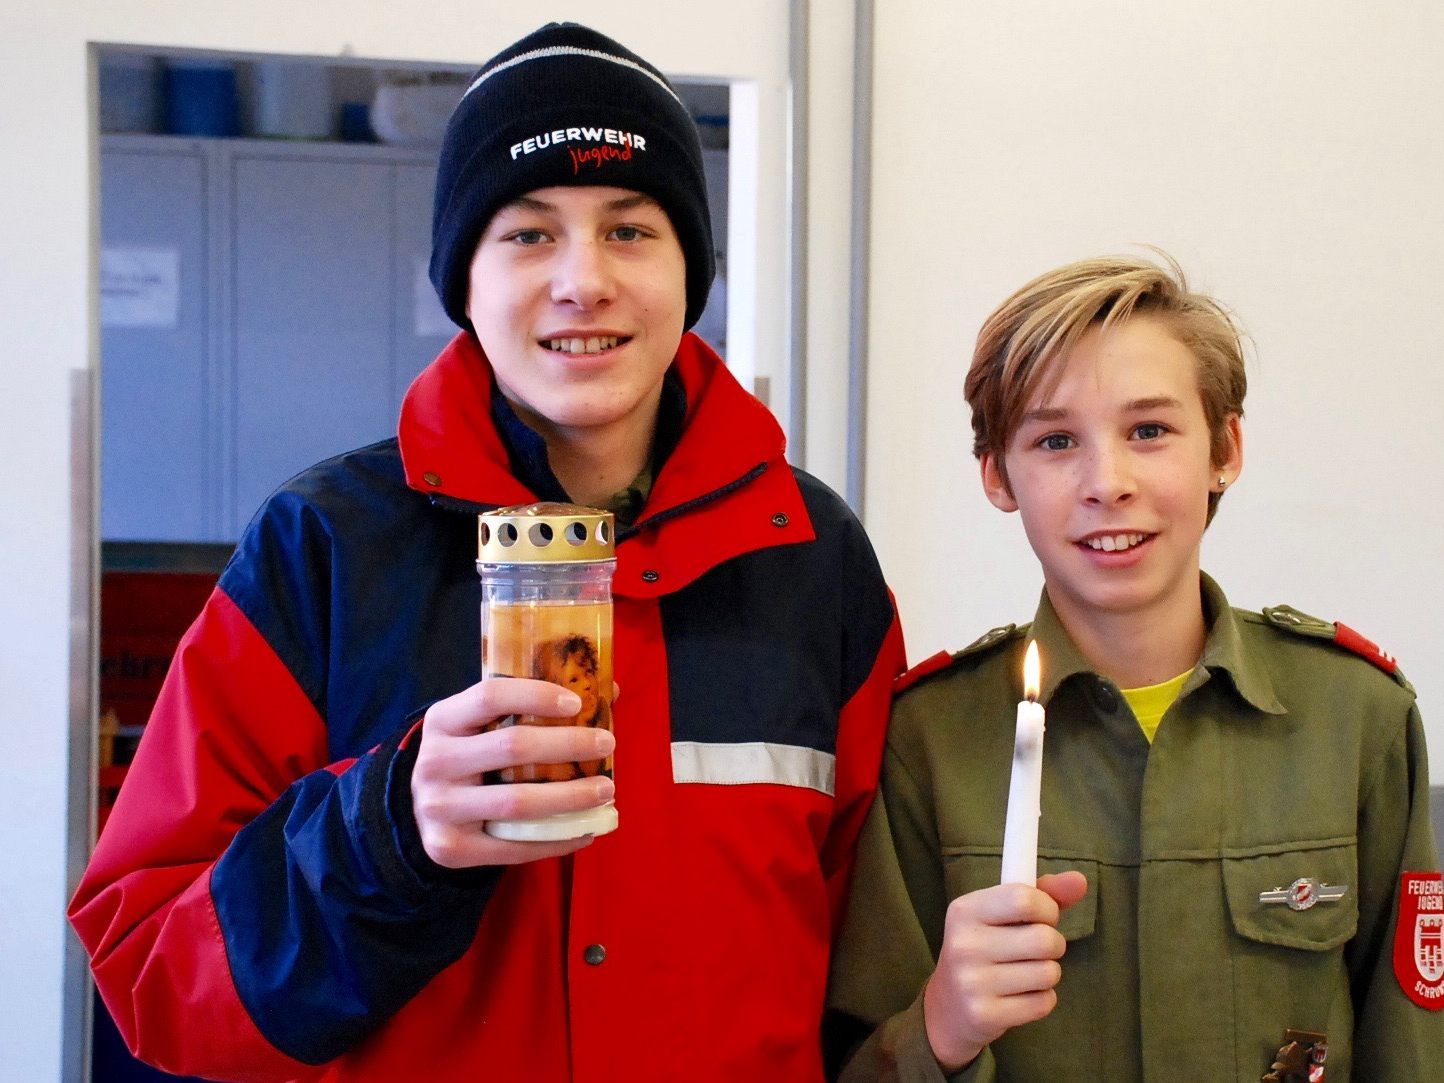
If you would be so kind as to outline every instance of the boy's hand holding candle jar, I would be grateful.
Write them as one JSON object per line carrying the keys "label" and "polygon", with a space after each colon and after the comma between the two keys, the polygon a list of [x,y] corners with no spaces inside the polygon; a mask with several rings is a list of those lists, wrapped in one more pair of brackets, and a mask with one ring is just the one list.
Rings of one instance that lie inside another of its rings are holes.
{"label": "boy's hand holding candle jar", "polygon": [[612,513],[562,504],[537,504],[500,510],[480,516],[478,570],[482,578],[480,683],[431,707],[426,714],[412,780],[413,804],[423,845],[434,862],[449,867],[513,863],[573,852],[618,825],[611,778],[612,624],[611,577],[615,566]]}

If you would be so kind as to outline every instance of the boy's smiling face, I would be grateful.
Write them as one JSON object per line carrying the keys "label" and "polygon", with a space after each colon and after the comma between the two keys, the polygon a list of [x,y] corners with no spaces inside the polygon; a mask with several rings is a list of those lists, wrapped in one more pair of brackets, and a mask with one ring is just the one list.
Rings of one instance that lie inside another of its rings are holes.
{"label": "boy's smiling face", "polygon": [[471,263],[468,314],[505,397],[545,436],[560,432],[628,435],[640,429],[650,432],[665,375],[681,340],[686,309],[685,258],[669,216],[654,199],[634,191],[611,187],[562,186],[536,190],[501,207],[485,229]]}
{"label": "boy's smiling face", "polygon": [[1223,463],[1210,462],[1210,434],[1197,381],[1197,360],[1161,320],[1138,315],[1104,331],[1095,324],[1054,366],[1055,387],[1046,378],[1005,450],[1007,484],[993,454],[982,456],[983,483],[991,503],[1005,511],[1020,511],[1029,541],[1042,566],[1050,599],[1066,625],[1120,616],[1161,617],[1199,606],[1199,550],[1207,519],[1207,500],[1222,475],[1232,482],[1242,464],[1239,419],[1228,418],[1230,452]]}

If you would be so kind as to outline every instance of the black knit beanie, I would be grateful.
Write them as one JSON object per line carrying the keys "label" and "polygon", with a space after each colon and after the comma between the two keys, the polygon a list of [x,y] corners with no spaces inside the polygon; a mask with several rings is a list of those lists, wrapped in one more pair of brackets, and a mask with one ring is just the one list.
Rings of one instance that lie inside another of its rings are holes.
{"label": "black knit beanie", "polygon": [[714,256],[700,144],[695,124],[664,76],[650,64],[611,39],[581,25],[552,22],[495,55],[478,72],[449,120],[440,156],[434,202],[430,276],[448,315],[463,329],[471,326],[466,314],[470,264],[482,234],[496,211],[514,198],[540,188],[561,185],[611,186],[640,191],[659,201],[676,231],[686,261],[686,328],[700,318],[714,275]]}

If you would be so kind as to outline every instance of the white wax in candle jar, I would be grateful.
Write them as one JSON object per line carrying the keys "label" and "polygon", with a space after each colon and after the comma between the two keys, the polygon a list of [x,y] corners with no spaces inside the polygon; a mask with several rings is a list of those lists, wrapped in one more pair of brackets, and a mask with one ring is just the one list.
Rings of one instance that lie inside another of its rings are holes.
{"label": "white wax in candle jar", "polygon": [[1037,885],[1037,841],[1041,802],[1041,775],[1045,714],[1042,703],[1024,699],[1017,707],[1015,745],[1005,824],[1001,882]]}

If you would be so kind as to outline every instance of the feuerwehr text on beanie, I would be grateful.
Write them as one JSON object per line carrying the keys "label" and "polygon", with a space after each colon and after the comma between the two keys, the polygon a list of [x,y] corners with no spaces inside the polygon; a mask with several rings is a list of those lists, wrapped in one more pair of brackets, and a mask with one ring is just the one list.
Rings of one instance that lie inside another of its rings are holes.
{"label": "feuerwehr text on beanie", "polygon": [[695,125],[670,84],[657,69],[616,42],[582,25],[553,23],[539,29],[491,58],[477,73],[449,120],[440,156],[434,202],[430,276],[448,315],[461,327],[470,327],[466,313],[471,259],[488,222],[500,207],[529,191],[557,185],[612,186],[640,191],[659,201],[675,228],[686,260],[686,328],[700,318],[714,275],[715,265],[701,150]]}

